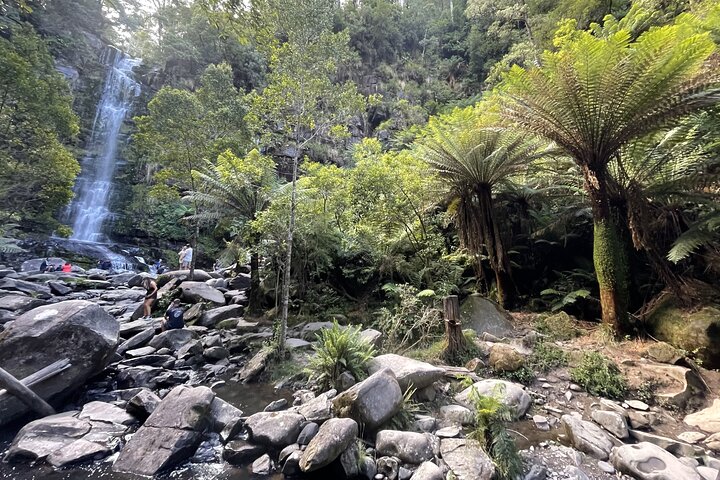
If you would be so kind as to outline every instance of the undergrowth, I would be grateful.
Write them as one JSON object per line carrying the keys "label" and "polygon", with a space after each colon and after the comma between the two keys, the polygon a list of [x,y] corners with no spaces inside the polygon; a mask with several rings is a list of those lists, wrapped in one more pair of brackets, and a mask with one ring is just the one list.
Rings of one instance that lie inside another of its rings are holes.
{"label": "undergrowth", "polygon": [[478,441],[484,450],[489,454],[496,466],[498,480],[515,480],[523,474],[523,464],[514,440],[507,430],[505,424],[513,420],[513,415],[511,409],[496,398],[502,395],[503,386],[498,384],[498,389],[494,396],[486,396],[479,394],[475,388],[471,388],[470,399],[474,404],[475,428],[469,433],[470,438]]}
{"label": "undergrowth", "polygon": [[614,399],[622,399],[625,395],[628,389],[626,381],[616,364],[611,360],[606,358],[598,352],[588,352],[584,353],[579,365],[570,371],[571,379],[576,383],[584,387],[587,391],[593,395],[603,396]]}
{"label": "undergrowth", "polygon": [[335,321],[331,328],[321,330],[317,336],[318,339],[314,347],[315,354],[311,358],[306,370],[311,381],[315,381],[321,389],[337,388],[340,375],[347,371],[358,381],[364,379],[366,375],[365,368],[370,359],[375,355],[374,347],[360,336],[360,327],[342,327]]}
{"label": "undergrowth", "polygon": [[559,340],[563,341],[572,339],[580,336],[581,332],[577,326],[575,321],[571,316],[564,312],[560,312],[553,315],[542,317],[536,321],[535,326],[538,332],[542,333],[555,340]]}
{"label": "undergrowth", "polygon": [[413,396],[416,392],[416,388],[408,387],[404,393],[399,411],[392,417],[388,423],[388,428],[395,430],[409,430],[413,425],[415,421],[415,416],[421,412],[421,405],[413,400]]}

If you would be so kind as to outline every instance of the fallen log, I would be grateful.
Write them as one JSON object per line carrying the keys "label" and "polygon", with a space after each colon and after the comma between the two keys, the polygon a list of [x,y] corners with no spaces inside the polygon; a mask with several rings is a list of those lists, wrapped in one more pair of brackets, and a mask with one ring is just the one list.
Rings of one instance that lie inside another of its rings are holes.
{"label": "fallen log", "polygon": [[[20,381],[24,386],[30,387],[45,380],[54,376],[71,367],[71,362],[67,359],[63,359],[55,362],[26,377]],[[10,393],[4,389],[0,389],[0,399],[4,395]]]}
{"label": "fallen log", "polygon": [[41,398],[20,381],[5,370],[0,367],[0,386],[3,386],[7,391],[25,404],[34,411],[44,416],[54,415],[56,413],[54,409]]}

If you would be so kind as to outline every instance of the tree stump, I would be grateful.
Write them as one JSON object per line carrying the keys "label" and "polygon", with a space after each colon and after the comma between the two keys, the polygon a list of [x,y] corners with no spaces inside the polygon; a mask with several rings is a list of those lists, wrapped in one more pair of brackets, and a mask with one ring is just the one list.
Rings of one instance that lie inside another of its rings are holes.
{"label": "tree stump", "polygon": [[448,363],[453,364],[460,361],[467,348],[466,341],[461,328],[459,300],[457,295],[448,296],[443,299],[443,306],[445,321],[445,327],[446,345],[443,357]]}

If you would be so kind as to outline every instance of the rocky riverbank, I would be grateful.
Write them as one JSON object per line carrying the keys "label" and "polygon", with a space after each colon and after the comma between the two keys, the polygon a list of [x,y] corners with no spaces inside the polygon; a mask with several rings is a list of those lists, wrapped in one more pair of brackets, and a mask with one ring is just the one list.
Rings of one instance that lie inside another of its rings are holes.
{"label": "rocky riverbank", "polygon": [[[627,398],[617,402],[588,394],[572,380],[566,367],[553,368],[524,385],[488,375],[510,377],[525,367],[542,335],[523,322],[514,322],[516,328],[491,315],[469,322],[479,335],[473,340],[479,356],[463,368],[437,365],[394,354],[379,354],[368,363],[367,379],[344,378],[343,390],[314,391],[299,377],[280,382],[295,389],[292,399],[278,398],[245,412],[221,393],[245,388],[251,397],[254,386],[232,383],[233,375],[247,376],[250,358],[272,335],[272,325],[244,318],[248,275],[229,277],[197,270],[193,281],[187,281],[188,272],[171,272],[158,278],[160,305],[179,297],[186,307],[187,328],[165,332],[159,330],[160,319],[141,320],[143,274],[106,272],[97,270],[39,274],[31,261],[19,270],[0,268],[0,365],[21,380],[58,361],[66,361],[54,375],[31,383],[31,388],[62,413],[34,420],[23,404],[6,393],[0,395],[0,422],[18,430],[3,457],[8,462],[72,470],[97,462],[110,463],[120,479],[159,474],[194,464],[246,466],[256,476],[279,474],[286,477],[438,480],[447,478],[486,480],[502,475],[482,445],[469,437],[477,418],[472,395],[494,396],[512,412],[509,428],[521,449],[525,480],[635,478],[641,480],[680,479],[717,480],[720,468],[715,452],[720,450],[720,411],[712,401],[714,396],[695,368],[677,365],[683,357],[673,350],[652,345],[642,356],[624,346],[607,347],[607,353],[626,354],[619,364],[632,386]],[[293,326],[288,344],[298,364],[310,357],[315,334],[331,325],[321,322]],[[658,384],[643,402],[634,397],[649,378]],[[382,346],[382,333],[368,329],[361,333],[367,341]],[[587,347],[579,342],[554,342],[570,353]],[[403,396],[410,386],[415,389],[412,402]],[[685,416],[686,409],[699,411]]]}

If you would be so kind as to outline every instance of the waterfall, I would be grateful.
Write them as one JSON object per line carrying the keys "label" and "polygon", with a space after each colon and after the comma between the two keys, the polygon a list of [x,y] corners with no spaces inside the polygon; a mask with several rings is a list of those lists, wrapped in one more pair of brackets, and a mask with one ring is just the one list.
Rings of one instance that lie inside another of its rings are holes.
{"label": "waterfall", "polygon": [[72,222],[73,228],[72,240],[98,243],[107,240],[103,232],[103,225],[111,215],[108,205],[118,158],[118,148],[120,143],[122,126],[135,98],[140,94],[141,89],[140,84],[133,79],[132,69],[139,64],[140,60],[131,58],[114,48],[110,47],[106,49],[104,61],[108,68],[101,98],[97,107],[90,137],[82,163],[82,170],[76,181],[74,198],[69,208],[69,218]]}

